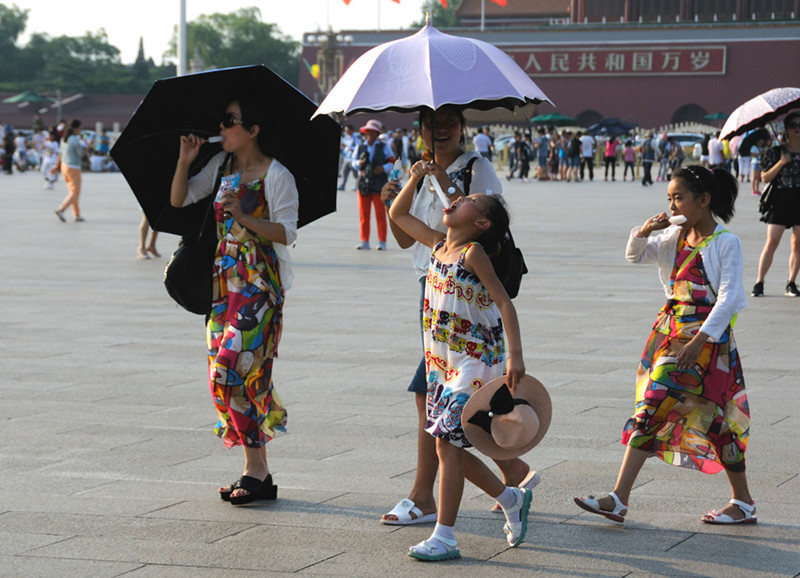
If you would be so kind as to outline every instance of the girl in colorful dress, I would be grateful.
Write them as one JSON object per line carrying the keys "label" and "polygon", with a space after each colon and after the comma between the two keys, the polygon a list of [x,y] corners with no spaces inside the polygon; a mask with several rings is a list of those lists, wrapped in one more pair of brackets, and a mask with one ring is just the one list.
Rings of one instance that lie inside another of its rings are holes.
{"label": "girl in colorful dress", "polygon": [[631,231],[625,258],[634,263],[657,263],[668,301],[659,314],[643,354],[637,374],[636,412],[623,428],[622,443],[627,446],[614,491],[599,500],[592,496],[574,499],[576,504],[585,510],[622,523],[627,512],[631,488],[645,460],[654,454],[667,463],[713,474],[725,469],[733,497],[723,509],[710,511],[700,519],[711,524],[756,523],[756,507],[748,489],[745,468],[745,452],[750,426],[749,409],[741,365],[732,329],[738,311],[745,307],[742,273],[743,260],[740,239],[717,223],[716,217],[726,223],[732,218],[739,184],[729,172],[695,165],[677,169],[668,186],[669,213],[659,213]]}
{"label": "girl in colorful dress", "polygon": [[[214,430],[228,448],[242,445],[244,452],[244,473],[234,484],[219,489],[220,498],[238,506],[259,499],[276,499],[277,486],[273,485],[266,457],[265,444],[274,437],[276,430],[285,431],[286,412],[273,385],[271,374],[281,334],[284,294],[293,279],[287,246],[295,242],[299,200],[294,178],[285,167],[270,155],[265,106],[249,97],[240,97],[229,104],[220,125],[223,151],[211,159],[198,174],[188,179],[189,168],[206,139],[193,135],[180,137],[180,153],[171,189],[171,204],[176,207],[188,205],[212,194],[216,195],[213,206],[219,242],[213,268],[213,300],[207,326],[210,389],[219,420]],[[223,174],[218,190],[212,190],[218,174]]]}
{"label": "girl in colorful dress", "polygon": [[[393,222],[417,241],[433,249],[426,284],[423,314],[423,327],[428,382],[426,431],[436,438],[436,448],[439,459],[439,505],[437,523],[430,538],[410,548],[409,556],[428,561],[451,559],[461,557],[453,531],[466,477],[499,503],[506,517],[505,529],[509,546],[517,546],[525,536],[531,497],[531,489],[505,486],[479,458],[464,450],[472,445],[465,437],[461,422],[461,412],[471,394],[492,379],[507,372],[509,389],[514,393],[517,382],[525,373],[518,320],[515,309],[495,271],[493,260],[502,264],[505,235],[508,229],[508,213],[497,195],[476,194],[460,197],[444,210],[443,222],[447,229],[446,234],[432,228],[409,213],[418,182],[437,168],[421,160],[412,166],[409,179],[391,206],[390,215]],[[504,329],[509,345],[507,352],[504,346]]]}

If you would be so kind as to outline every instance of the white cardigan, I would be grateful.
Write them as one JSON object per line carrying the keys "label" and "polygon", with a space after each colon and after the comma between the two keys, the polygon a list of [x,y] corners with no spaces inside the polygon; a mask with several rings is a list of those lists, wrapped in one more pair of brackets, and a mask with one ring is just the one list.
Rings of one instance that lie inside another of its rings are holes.
{"label": "white cardigan", "polygon": [[[720,338],[730,323],[734,315],[746,306],[742,277],[743,257],[741,243],[737,235],[727,232],[717,236],[699,251],[711,286],[716,293],[716,301],[710,314],[699,329],[715,341]],[[662,231],[645,238],[636,237],[641,227],[636,227],[631,231],[626,250],[626,259],[632,263],[658,263],[660,278],[667,298],[671,298],[670,279],[674,265],[677,246],[681,228],[677,226],[671,226]],[[718,224],[714,232],[724,230],[723,226]]]}
{"label": "white cardigan", "polygon": [[[286,291],[291,287],[294,277],[291,264],[291,256],[288,249],[297,239],[297,225],[299,202],[295,179],[289,170],[274,158],[265,177],[264,190],[269,213],[269,222],[282,224],[285,230],[287,245],[275,242],[273,246],[279,261],[279,271],[282,288]],[[216,191],[212,191],[220,165],[224,160],[226,155],[223,151],[211,158],[201,170],[188,181],[188,190],[183,206],[195,203],[211,194],[216,194]]]}

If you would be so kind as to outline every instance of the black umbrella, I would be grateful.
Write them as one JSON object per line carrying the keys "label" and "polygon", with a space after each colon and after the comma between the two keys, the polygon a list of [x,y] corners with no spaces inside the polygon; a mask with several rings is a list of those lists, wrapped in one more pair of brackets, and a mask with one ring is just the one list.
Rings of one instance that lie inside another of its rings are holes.
{"label": "black umbrella", "polygon": [[586,129],[588,133],[595,136],[598,135],[604,135],[616,137],[626,134],[638,126],[634,123],[630,123],[624,122],[617,118],[606,118],[590,126]]}
{"label": "black umbrella", "polygon": [[751,132],[745,135],[742,139],[739,146],[739,151],[746,151],[748,155],[753,146],[760,140],[767,142],[771,142],[772,138],[768,130],[762,127]]}
{"label": "black umbrella", "polygon": [[[300,199],[298,226],[302,226],[336,210],[340,128],[331,118],[322,116],[309,121],[317,106],[287,82],[263,65],[257,65],[199,73],[156,81],[135,112],[110,152],[129,184],[153,228],[160,231],[183,234],[197,227],[205,212],[205,203],[176,210],[169,205],[170,188],[179,152],[179,135],[193,133],[203,136],[218,134],[220,119],[230,101],[243,94],[262,94],[264,106],[273,112],[269,126],[260,128],[274,135],[274,156],[291,171],[295,178]],[[213,155],[220,151],[220,145],[206,143],[190,169],[190,175],[199,171]]]}

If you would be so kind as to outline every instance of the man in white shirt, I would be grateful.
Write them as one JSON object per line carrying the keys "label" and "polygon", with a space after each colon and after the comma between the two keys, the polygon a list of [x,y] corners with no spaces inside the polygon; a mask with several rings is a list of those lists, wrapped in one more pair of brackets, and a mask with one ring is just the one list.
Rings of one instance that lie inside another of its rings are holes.
{"label": "man in white shirt", "polygon": [[585,175],[585,168],[588,167],[589,181],[593,180],[593,162],[595,142],[594,137],[588,134],[584,134],[580,137],[581,147],[580,179],[584,181]]}
{"label": "man in white shirt", "polygon": [[724,156],[724,145],[719,139],[719,133],[718,133],[710,139],[708,143],[709,157],[709,162],[710,168],[724,168],[725,159]]}
{"label": "man in white shirt", "polygon": [[490,161],[492,160],[492,155],[493,143],[490,136],[487,133],[489,128],[483,129],[479,127],[477,132],[473,139],[473,144],[477,152]]}

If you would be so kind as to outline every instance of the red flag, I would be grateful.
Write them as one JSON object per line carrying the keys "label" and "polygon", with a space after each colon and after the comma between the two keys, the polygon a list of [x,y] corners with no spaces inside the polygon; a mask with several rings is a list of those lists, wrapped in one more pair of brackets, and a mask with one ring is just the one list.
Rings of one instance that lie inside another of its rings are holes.
{"label": "red flag", "polygon": [[493,2],[501,6],[506,6],[507,4],[507,0],[490,0]]}
{"label": "red flag", "polygon": [[441,4],[442,4],[443,8],[447,9],[447,0],[440,0]]}
{"label": "red flag", "polygon": [[395,2],[399,4],[400,4],[400,0],[392,0]]}
{"label": "red flag", "polygon": [[351,0],[343,0],[345,4],[349,6],[349,4]]}

